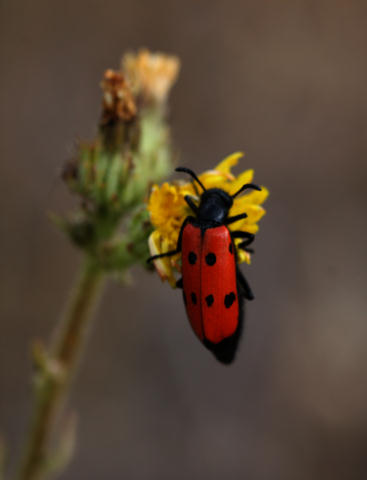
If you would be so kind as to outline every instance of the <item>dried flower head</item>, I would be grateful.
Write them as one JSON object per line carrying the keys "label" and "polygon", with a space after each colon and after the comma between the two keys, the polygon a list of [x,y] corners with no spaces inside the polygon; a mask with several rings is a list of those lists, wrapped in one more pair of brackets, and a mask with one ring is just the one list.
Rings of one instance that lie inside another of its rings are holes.
{"label": "dried flower head", "polygon": [[166,99],[170,89],[176,80],[179,71],[180,65],[179,59],[175,56],[171,56],[160,53],[152,53],[145,49],[141,49],[137,54],[130,53],[125,55],[122,60],[122,68],[128,78],[133,90],[137,94],[142,94],[143,98],[149,101],[163,103]]}
{"label": "dried flower head", "polygon": [[[171,184],[165,183],[160,187],[154,184],[148,203],[151,221],[155,229],[149,239],[149,247],[152,255],[160,254],[176,248],[180,229],[186,216],[192,214],[184,198],[186,195],[199,196],[192,183],[185,183],[175,182]],[[243,185],[252,181],[254,170],[247,170],[235,177],[231,172],[232,167],[237,164],[238,160],[244,154],[237,152],[227,157],[212,170],[206,171],[198,177],[206,188],[220,188],[232,195]],[[258,231],[258,222],[265,213],[264,209],[261,205],[266,199],[269,191],[263,186],[260,192],[255,190],[235,198],[230,213],[231,217],[247,212],[247,218],[237,221],[228,227],[233,231],[238,230],[254,234]],[[171,285],[175,285],[175,272],[180,272],[180,254],[173,257],[164,257],[155,261],[156,269],[163,280],[168,280]],[[250,253],[237,248],[237,261],[250,263]],[[242,239],[235,239],[236,247]]]}
{"label": "dried flower head", "polygon": [[101,83],[101,87],[103,91],[103,101],[102,124],[104,125],[116,122],[120,120],[128,122],[132,120],[136,115],[137,111],[133,95],[127,82],[124,75],[111,69],[110,69],[105,72],[104,77]]}

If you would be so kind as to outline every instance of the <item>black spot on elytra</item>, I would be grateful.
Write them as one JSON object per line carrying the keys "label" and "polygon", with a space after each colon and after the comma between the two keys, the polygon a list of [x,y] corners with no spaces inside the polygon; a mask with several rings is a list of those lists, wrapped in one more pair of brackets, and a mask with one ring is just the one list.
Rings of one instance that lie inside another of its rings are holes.
{"label": "black spot on elytra", "polygon": [[236,296],[234,292],[230,292],[229,294],[225,295],[224,303],[226,308],[230,308],[234,302],[236,298]]}
{"label": "black spot on elytra", "polygon": [[197,259],[197,255],[192,251],[190,251],[188,255],[188,260],[191,265],[194,265],[195,264]]}
{"label": "black spot on elytra", "polygon": [[212,306],[213,302],[214,302],[214,298],[212,294],[209,294],[205,299],[208,307]]}
{"label": "black spot on elytra", "polygon": [[191,294],[191,299],[193,304],[196,305],[197,303],[197,298],[195,293],[193,291]]}
{"label": "black spot on elytra", "polygon": [[212,266],[216,263],[216,255],[213,253],[211,252],[206,255],[206,261],[207,265]]}
{"label": "black spot on elytra", "polygon": [[229,251],[232,255],[233,253],[233,245],[231,242],[229,245]]}

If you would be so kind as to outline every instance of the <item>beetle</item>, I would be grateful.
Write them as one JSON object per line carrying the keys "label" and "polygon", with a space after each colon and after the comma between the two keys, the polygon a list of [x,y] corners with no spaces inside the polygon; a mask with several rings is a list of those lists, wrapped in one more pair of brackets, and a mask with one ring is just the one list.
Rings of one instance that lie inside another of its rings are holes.
{"label": "beetle", "polygon": [[230,231],[228,225],[247,217],[246,212],[233,216],[228,216],[235,197],[247,189],[262,190],[257,184],[247,183],[232,195],[219,188],[207,189],[191,169],[179,166],[175,171],[187,173],[202,189],[199,205],[195,203],[194,197],[186,195],[185,200],[194,215],[188,215],[181,226],[176,249],[149,257],[148,262],[164,257],[172,256],[181,253],[182,257],[182,277],[177,281],[176,286],[183,289],[183,297],[188,317],[193,330],[202,343],[211,351],[221,363],[230,364],[234,359],[243,327],[244,311],[243,307],[244,299],[251,300],[255,297],[248,283],[239,268],[234,240],[239,237],[243,241],[236,247],[251,252],[248,246],[254,241],[254,234],[241,231]]}

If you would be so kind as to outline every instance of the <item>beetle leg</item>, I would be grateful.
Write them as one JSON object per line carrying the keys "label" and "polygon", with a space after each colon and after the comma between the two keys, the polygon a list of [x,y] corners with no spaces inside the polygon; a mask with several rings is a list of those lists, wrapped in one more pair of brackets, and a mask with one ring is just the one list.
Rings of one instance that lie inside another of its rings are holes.
{"label": "beetle leg", "polygon": [[160,254],[152,256],[147,259],[147,263],[149,263],[157,259],[165,257],[172,256],[181,252],[181,248],[183,231],[184,228],[188,222],[193,220],[193,217],[189,216],[184,220],[184,221],[181,227],[179,235],[176,249]]}
{"label": "beetle leg", "polygon": [[185,195],[184,199],[191,209],[197,216],[198,213],[198,207],[194,202],[191,196],[189,195]]}
{"label": "beetle leg", "polygon": [[237,272],[237,276],[239,284],[242,289],[244,297],[249,300],[253,300],[255,298],[253,293],[246,279],[240,270],[238,268]]}
{"label": "beetle leg", "polygon": [[229,217],[224,221],[225,225],[228,225],[237,221],[247,218],[248,215],[245,213],[240,214],[235,216]]}
{"label": "beetle leg", "polygon": [[149,263],[157,259],[165,257],[172,256],[176,254],[180,253],[180,250],[176,249],[164,253],[155,255],[150,257],[147,259],[147,263]]}
{"label": "beetle leg", "polygon": [[183,288],[183,279],[182,277],[176,281],[176,287],[179,288]]}
{"label": "beetle leg", "polygon": [[254,241],[255,237],[255,235],[248,232],[236,231],[234,232],[232,232],[232,238],[244,238],[245,240],[238,245],[238,247],[244,249],[248,246]]}

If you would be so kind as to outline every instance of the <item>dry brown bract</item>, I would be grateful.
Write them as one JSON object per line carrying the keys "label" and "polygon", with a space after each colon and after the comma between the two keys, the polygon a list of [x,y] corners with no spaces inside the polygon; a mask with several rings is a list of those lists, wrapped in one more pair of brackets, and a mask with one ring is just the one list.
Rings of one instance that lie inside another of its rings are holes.
{"label": "dry brown bract", "polygon": [[110,69],[105,72],[101,85],[103,92],[103,101],[102,124],[104,125],[121,120],[127,122],[131,121],[136,116],[137,110],[134,98],[123,74]]}

